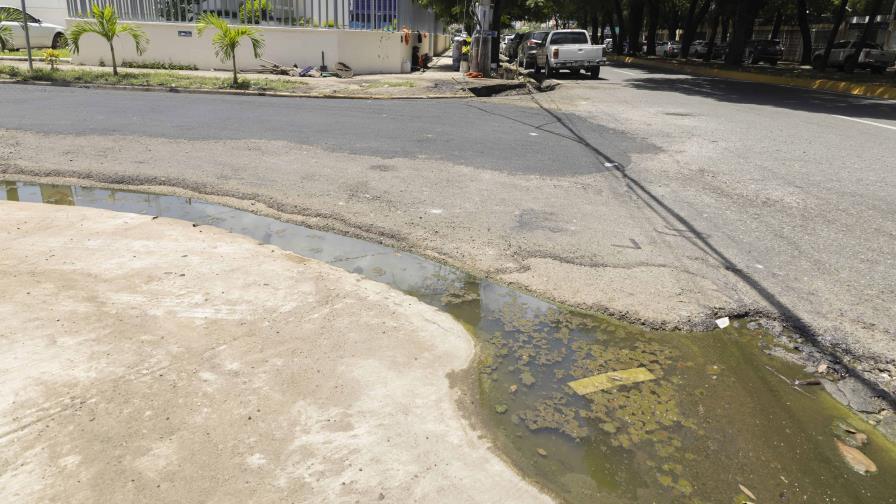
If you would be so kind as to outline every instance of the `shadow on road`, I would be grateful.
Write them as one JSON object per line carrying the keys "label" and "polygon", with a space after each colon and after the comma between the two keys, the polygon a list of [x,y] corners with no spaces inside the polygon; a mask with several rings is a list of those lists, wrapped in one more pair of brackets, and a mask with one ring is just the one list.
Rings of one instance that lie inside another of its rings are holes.
{"label": "shadow on road", "polygon": [[805,112],[840,115],[862,118],[896,120],[896,103],[875,99],[864,98],[757,83],[733,81],[721,79],[698,77],[685,78],[679,77],[650,77],[641,79],[628,79],[625,84],[640,90],[673,92],[702,97],[728,103],[747,104],[784,108]]}
{"label": "shadow on road", "polygon": [[[563,114],[550,109],[532,95],[533,100],[542,110],[551,116],[582,145],[591,151],[602,167],[610,168],[638,199],[669,228],[687,231],[677,235],[685,239],[697,249],[737,277],[767,302],[792,329],[807,339],[817,348],[831,352],[830,346],[823,344],[812,327],[758,280],[741,268],[711,242],[710,237],[625,170],[627,168],[585,138]],[[896,408],[896,397],[892,397],[888,392],[859,373],[855,368],[840,360],[839,364],[843,365],[850,374],[861,381],[888,403],[891,407]],[[738,317],[748,314],[731,314]]]}

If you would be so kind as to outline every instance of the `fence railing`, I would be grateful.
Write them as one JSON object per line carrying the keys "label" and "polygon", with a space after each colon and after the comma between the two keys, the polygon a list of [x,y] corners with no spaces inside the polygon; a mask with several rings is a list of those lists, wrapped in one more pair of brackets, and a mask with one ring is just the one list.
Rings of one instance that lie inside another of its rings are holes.
{"label": "fence railing", "polygon": [[411,0],[66,0],[69,16],[74,18],[88,17],[93,4],[112,5],[121,19],[132,21],[159,22],[195,22],[203,12],[213,12],[234,23],[305,28],[397,31],[404,29],[431,31],[436,27],[433,14],[420,7]]}

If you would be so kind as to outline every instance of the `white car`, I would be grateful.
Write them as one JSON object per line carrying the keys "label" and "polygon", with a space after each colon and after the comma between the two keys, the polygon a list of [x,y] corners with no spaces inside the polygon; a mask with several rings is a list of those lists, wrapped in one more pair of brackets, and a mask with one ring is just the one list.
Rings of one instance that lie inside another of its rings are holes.
{"label": "white car", "polygon": [[[64,27],[44,22],[28,14],[27,16],[30,42],[32,48],[52,48],[57,49],[62,47],[65,43]],[[12,43],[15,48],[22,49],[26,48],[24,30],[22,24],[18,22],[6,21],[1,24],[11,27],[12,33]],[[21,9],[14,7],[0,4],[0,9],[5,10],[11,10],[20,17],[21,15]]]}

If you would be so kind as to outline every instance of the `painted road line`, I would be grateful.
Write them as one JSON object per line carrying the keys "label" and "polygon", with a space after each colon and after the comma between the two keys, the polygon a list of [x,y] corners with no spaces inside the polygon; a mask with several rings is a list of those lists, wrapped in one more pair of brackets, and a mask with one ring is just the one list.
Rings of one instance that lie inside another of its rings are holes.
{"label": "painted road line", "polygon": [[889,129],[896,130],[896,126],[892,126],[878,123],[849,117],[838,115],[832,114],[832,116],[844,119],[866,124],[880,127]]}
{"label": "painted road line", "polygon": [[639,74],[637,74],[630,72],[611,67],[611,71],[612,70],[623,73],[628,75],[635,76],[639,76]]}

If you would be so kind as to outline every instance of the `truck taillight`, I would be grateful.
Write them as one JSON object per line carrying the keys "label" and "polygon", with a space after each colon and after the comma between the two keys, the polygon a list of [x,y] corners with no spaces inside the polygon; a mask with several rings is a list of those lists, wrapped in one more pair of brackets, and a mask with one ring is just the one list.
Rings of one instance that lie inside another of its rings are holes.
{"label": "truck taillight", "polygon": [[554,48],[552,54],[554,59],[558,59],[559,57],[559,48]]}
{"label": "truck taillight", "polygon": [[531,39],[527,41],[527,45],[531,47],[534,46],[538,45],[538,42],[534,40]]}

